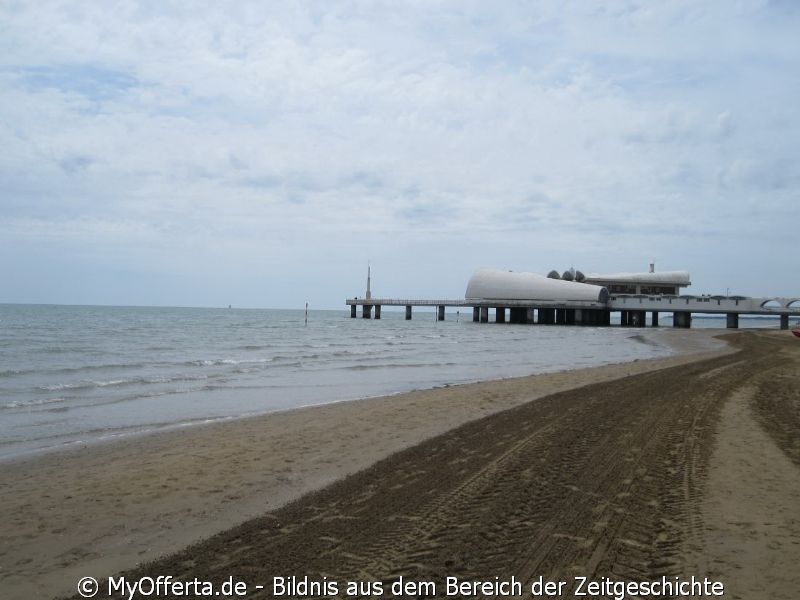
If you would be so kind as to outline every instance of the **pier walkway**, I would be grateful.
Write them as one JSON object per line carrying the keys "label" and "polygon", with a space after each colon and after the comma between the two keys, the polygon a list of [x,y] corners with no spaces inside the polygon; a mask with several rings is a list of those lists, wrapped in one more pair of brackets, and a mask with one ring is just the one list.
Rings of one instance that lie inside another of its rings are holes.
{"label": "pier walkway", "polygon": [[357,318],[357,307],[362,306],[362,317],[380,319],[382,306],[405,306],[405,320],[411,320],[413,307],[437,306],[437,320],[444,321],[447,307],[472,307],[474,322],[489,322],[489,309],[494,309],[495,321],[499,323],[585,325],[595,326],[610,325],[612,312],[619,312],[621,326],[646,326],[647,312],[651,312],[651,325],[659,326],[659,313],[671,313],[673,327],[690,328],[692,314],[727,314],[726,324],[728,328],[738,328],[740,315],[767,315],[780,317],[780,329],[788,329],[790,317],[800,317],[800,298],[724,296],[684,296],[612,295],[607,302],[488,299],[414,299],[358,298],[347,299],[346,304],[351,307],[351,318]]}

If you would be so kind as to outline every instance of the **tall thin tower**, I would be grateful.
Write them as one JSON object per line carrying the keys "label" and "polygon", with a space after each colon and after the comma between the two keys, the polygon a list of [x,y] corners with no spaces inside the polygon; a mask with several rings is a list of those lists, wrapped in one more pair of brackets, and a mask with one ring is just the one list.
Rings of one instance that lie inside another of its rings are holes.
{"label": "tall thin tower", "polygon": [[367,282],[366,295],[366,299],[371,299],[371,294],[370,283],[371,285],[370,278],[371,280],[370,273],[370,267],[368,263],[368,273]]}

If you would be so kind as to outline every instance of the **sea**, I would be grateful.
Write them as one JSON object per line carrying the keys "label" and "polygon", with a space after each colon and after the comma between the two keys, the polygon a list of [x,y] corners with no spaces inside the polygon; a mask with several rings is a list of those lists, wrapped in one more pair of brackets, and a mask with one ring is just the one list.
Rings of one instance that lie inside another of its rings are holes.
{"label": "sea", "polygon": [[[384,309],[381,320],[350,319],[349,310],[320,311],[255,309],[29,305],[0,305],[0,460],[99,442],[110,442],[128,436],[359,398],[391,395],[407,391],[664,356],[672,351],[654,335],[642,336],[639,329],[481,324],[471,322],[471,310],[448,312],[444,322],[436,321],[434,308],[416,308],[412,321],[405,321],[403,312]],[[705,326],[697,318],[692,326]],[[718,319],[706,326],[720,326]]]}

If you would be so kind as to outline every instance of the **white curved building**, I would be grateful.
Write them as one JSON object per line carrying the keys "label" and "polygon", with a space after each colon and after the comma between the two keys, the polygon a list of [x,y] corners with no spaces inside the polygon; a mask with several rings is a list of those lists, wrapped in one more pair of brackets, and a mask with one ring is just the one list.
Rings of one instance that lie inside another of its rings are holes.
{"label": "white curved building", "polygon": [[500,302],[505,301],[580,301],[606,303],[609,296],[608,290],[601,286],[549,278],[535,273],[506,271],[491,269],[479,269],[473,274],[468,283],[465,295],[467,301],[485,302],[496,300]]}

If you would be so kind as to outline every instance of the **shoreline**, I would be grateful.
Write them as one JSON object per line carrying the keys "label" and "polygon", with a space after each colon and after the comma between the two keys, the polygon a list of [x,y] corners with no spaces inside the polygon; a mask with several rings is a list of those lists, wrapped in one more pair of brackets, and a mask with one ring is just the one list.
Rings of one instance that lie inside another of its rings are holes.
{"label": "shoreline", "polygon": [[715,337],[731,331],[699,330],[688,332],[659,330],[659,338],[670,343],[676,355],[545,374],[448,386],[381,397],[346,401],[160,432],[57,452],[16,458],[0,464],[0,511],[13,517],[0,526],[0,535],[9,542],[0,555],[0,587],[8,588],[10,595],[46,597],[73,591],[73,584],[83,575],[106,576],[175,551],[279,507],[362,470],[391,455],[460,426],[555,393],[735,352],[730,346],[720,349]]}
{"label": "shoreline", "polygon": [[732,330],[706,328],[695,330],[686,341],[681,341],[687,335],[685,331],[663,328],[657,329],[650,328],[634,331],[628,338],[646,346],[668,348],[670,353],[666,355],[648,358],[633,358],[623,361],[571,368],[559,368],[521,375],[511,375],[494,378],[482,378],[454,383],[441,383],[428,387],[415,388],[314,402],[277,410],[255,411],[239,414],[195,419],[156,426],[149,426],[128,431],[112,432],[87,439],[78,439],[40,448],[24,449],[0,456],[0,466],[17,461],[37,458],[56,453],[65,453],[112,444],[117,444],[144,437],[172,434],[187,429],[213,426],[228,422],[267,417],[272,415],[330,405],[392,397],[408,393],[513,379],[627,364],[635,362],[666,359],[685,352],[711,351],[723,348],[725,344],[717,340],[718,336],[728,333]]}

